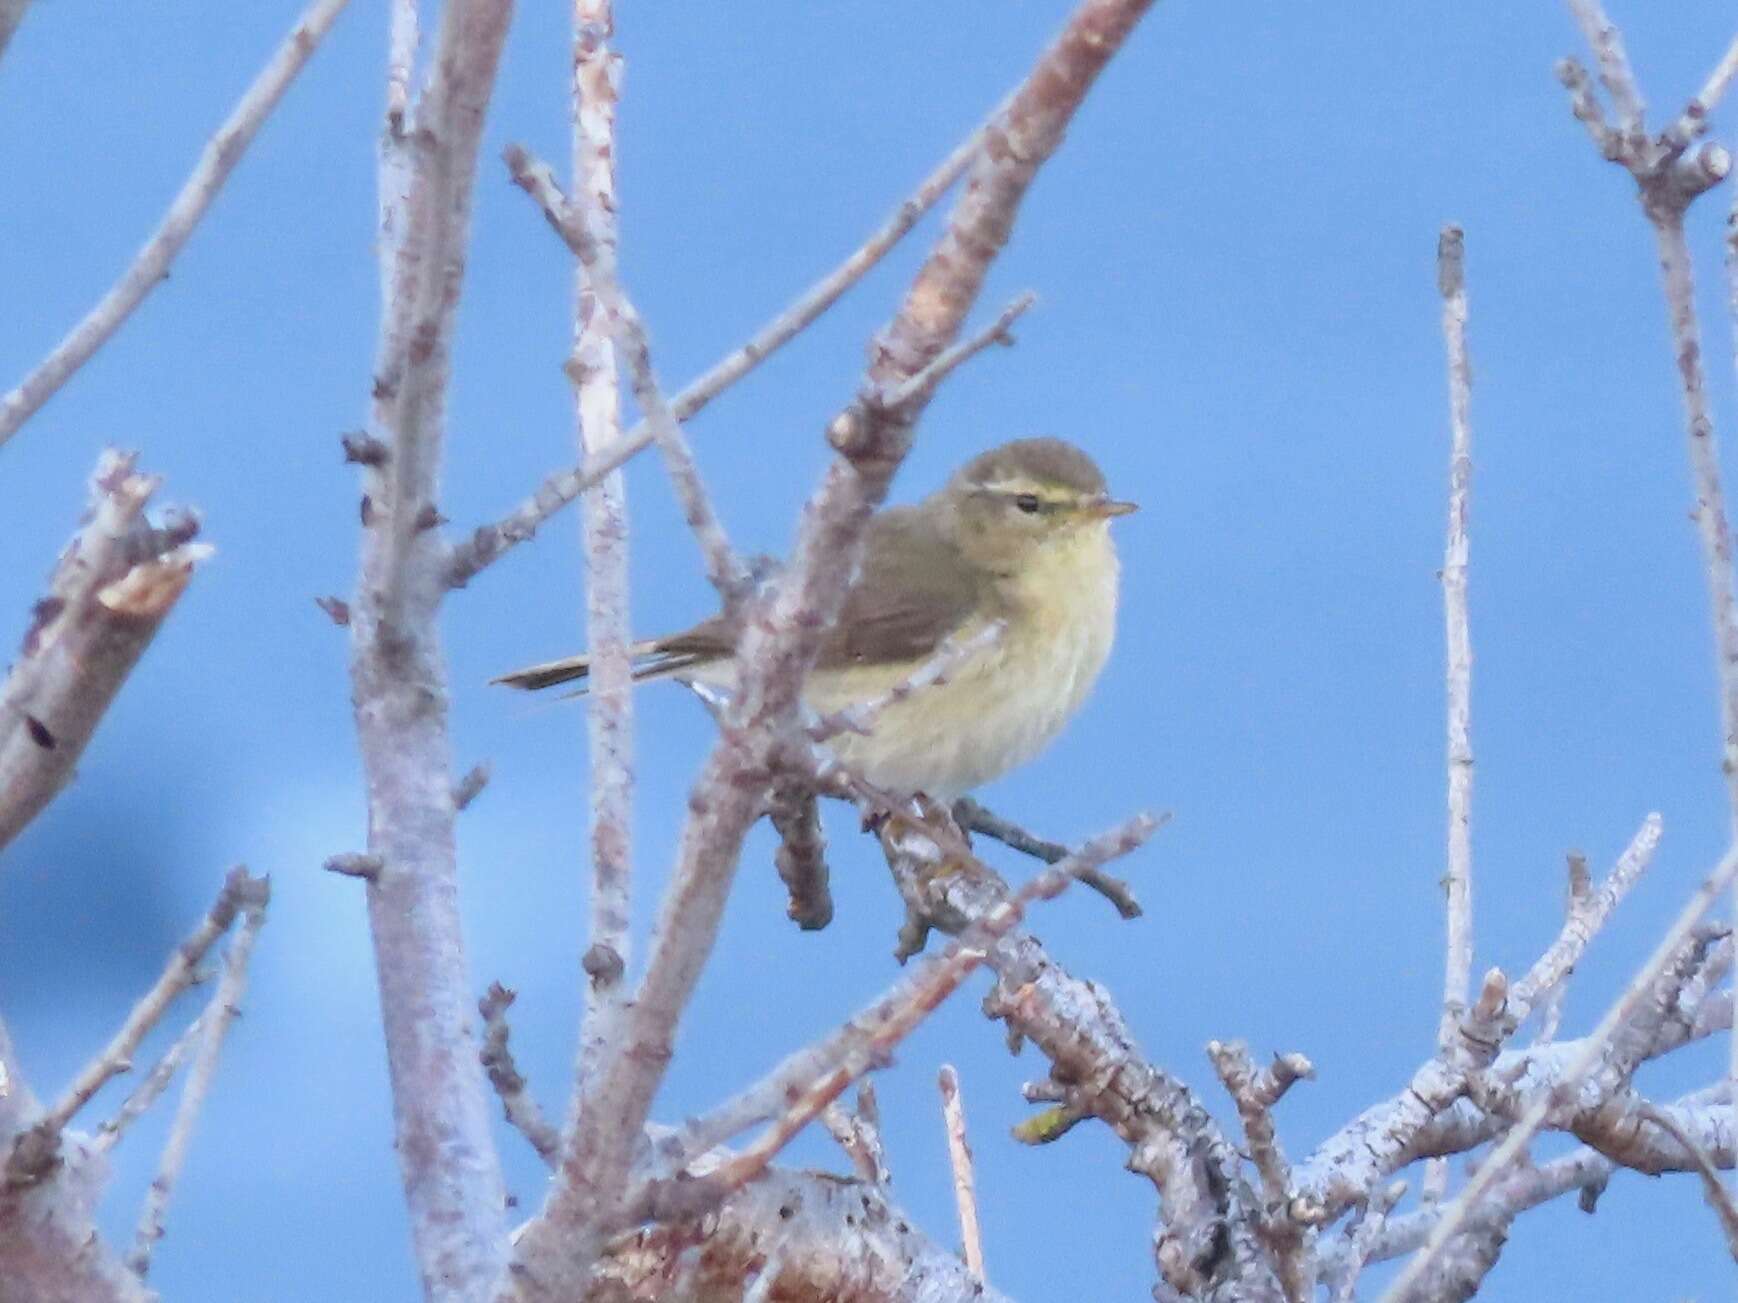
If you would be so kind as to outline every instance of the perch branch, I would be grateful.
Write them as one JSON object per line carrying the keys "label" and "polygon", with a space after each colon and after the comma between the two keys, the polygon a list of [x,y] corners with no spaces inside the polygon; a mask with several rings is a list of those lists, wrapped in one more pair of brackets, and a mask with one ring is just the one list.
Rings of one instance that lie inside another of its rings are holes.
{"label": "perch branch", "polygon": [[[881,995],[867,1009],[823,1039],[791,1055],[758,1082],[684,1127],[670,1148],[684,1165],[757,1123],[772,1121],[768,1136],[777,1136],[780,1145],[853,1081],[882,1062],[887,1053],[982,963],[991,944],[1017,926],[1032,902],[1055,897],[1086,867],[1128,854],[1145,842],[1163,821],[1141,815],[1085,844],[1080,852],[1038,874],[1020,889],[993,902],[944,949]],[[753,1146],[735,1158],[732,1173],[745,1172],[760,1150]],[[766,1149],[761,1161],[769,1160],[776,1149]]]}
{"label": "perch branch", "polygon": [[991,947],[1019,925],[1031,903],[1056,897],[1074,880],[1076,864],[1100,863],[1138,848],[1161,824],[1161,820],[1139,815],[1118,828],[1088,842],[1077,855],[1045,870],[967,926],[952,943],[883,995],[871,1008],[825,1039],[789,1058],[759,1083],[682,1131],[680,1153],[699,1155],[753,1123],[770,1118],[770,1125],[747,1147],[682,1191],[680,1207],[691,1210],[695,1196],[715,1197],[756,1178],[791,1139],[858,1077],[887,1061],[891,1051],[985,960]]}
{"label": "perch branch", "polygon": [[[0,447],[121,327],[152,289],[166,279],[170,267],[258,132],[346,5],[347,0],[313,0],[204,149],[199,160],[159,224],[114,286],[27,377],[0,400]],[[0,17],[0,50],[9,33]],[[0,4],[2,14],[11,0]]]}
{"label": "perch branch", "polygon": [[99,460],[90,484],[91,502],[87,522],[69,544],[51,577],[48,594],[37,603],[18,658],[0,690],[0,849],[10,842],[66,785],[112,699],[183,592],[197,563],[211,554],[209,546],[192,542],[198,531],[198,518],[189,513],[171,513],[160,527],[151,526],[144,511],[161,480],[136,471],[134,455],[108,451]]}

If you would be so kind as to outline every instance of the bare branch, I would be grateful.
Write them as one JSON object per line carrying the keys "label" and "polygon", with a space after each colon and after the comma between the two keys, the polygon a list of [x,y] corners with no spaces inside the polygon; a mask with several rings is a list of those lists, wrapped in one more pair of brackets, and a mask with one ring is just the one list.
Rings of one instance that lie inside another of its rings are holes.
{"label": "bare branch", "polygon": [[173,954],[159,978],[137,1004],[100,1054],[82,1069],[69,1086],[14,1146],[6,1165],[6,1182],[26,1186],[49,1176],[58,1160],[59,1136],[66,1125],[110,1079],[131,1069],[134,1051],[180,993],[199,980],[198,966],[208,951],[245,910],[251,920],[270,896],[267,880],[252,878],[242,866],[232,869],[207,915]]}
{"label": "bare branch", "polygon": [[986,1278],[970,1147],[966,1136],[966,1125],[957,1072],[951,1064],[944,1064],[938,1076],[955,1198],[960,1220],[964,1260],[973,1278],[981,1284]]}
{"label": "bare branch", "polygon": [[1446,1246],[1474,1212],[1480,1211],[1480,1202],[1517,1159],[1545,1121],[1555,1095],[1570,1093],[1598,1062],[1613,1037],[1648,994],[1652,986],[1715,900],[1738,878],[1738,846],[1729,850],[1691,899],[1649,959],[1580,1048],[1565,1071],[1556,1092],[1542,1092],[1479,1169],[1433,1230],[1424,1246],[1384,1297],[1397,1303],[1412,1296],[1411,1291],[1420,1284]]}
{"label": "bare branch", "polygon": [[[366,891],[394,1107],[396,1149],[423,1287],[430,1300],[473,1300],[492,1288],[506,1266],[505,1190],[491,1129],[460,920],[446,676],[436,613],[446,589],[447,548],[433,528],[454,325],[463,282],[478,146],[512,10],[511,0],[451,0],[443,6],[425,85],[401,133],[385,132],[379,168],[382,311],[368,431],[386,457],[361,468],[367,504],[357,588],[351,604],[351,687],[368,797],[368,853],[381,863]],[[409,15],[400,1],[393,11],[391,80],[404,65]]]}
{"label": "bare branch", "polygon": [[152,527],[144,511],[161,480],[136,472],[134,455],[104,452],[91,479],[89,519],[64,552],[50,581],[48,595],[37,603],[18,658],[0,691],[0,848],[9,843],[66,785],[112,699],[183,592],[197,563],[211,554],[211,547],[193,542],[198,530],[198,517],[185,512],[170,515],[160,527]]}
{"label": "bare branch", "polygon": [[1471,371],[1466,342],[1467,301],[1464,260],[1464,232],[1457,226],[1444,226],[1438,242],[1438,284],[1443,300],[1442,322],[1447,362],[1451,439],[1447,538],[1442,573],[1447,655],[1447,863],[1444,885],[1447,900],[1446,961],[1439,1043],[1446,1052],[1466,1006],[1473,959],[1473,901],[1471,827],[1474,758],[1470,730],[1472,652],[1467,595],[1469,541],[1468,512],[1472,465],[1469,411]]}
{"label": "bare branch", "polygon": [[480,1060],[491,1084],[501,1101],[507,1121],[521,1132],[546,1163],[554,1166],[559,1152],[560,1134],[547,1120],[523,1077],[518,1071],[509,1046],[510,1033],[505,1014],[516,998],[516,993],[497,982],[491,985],[479,1004],[484,1030]]}
{"label": "bare branch", "polygon": [[149,1188],[136,1230],[133,1249],[126,1258],[127,1265],[143,1280],[148,1274],[154,1246],[163,1237],[165,1213],[190,1146],[193,1127],[215,1075],[219,1052],[246,989],[248,960],[265,920],[270,897],[269,878],[247,879],[248,888],[241,901],[242,920],[226,952],[223,971],[216,989],[199,1021],[202,1029],[155,1176]]}
{"label": "bare branch", "polygon": [[[811,324],[872,268],[936,204],[976,157],[987,128],[979,128],[963,141],[865,243],[841,265],[763,327],[749,341],[726,356],[672,398],[668,405],[673,421],[686,421]],[[614,446],[574,467],[553,474],[501,521],[478,528],[471,539],[455,550],[448,578],[452,586],[460,587],[518,543],[528,540],[546,520],[577,498],[586,488],[653,444],[655,435],[649,421],[643,419]]]}
{"label": "bare branch", "polygon": [[[191,235],[257,133],[344,8],[348,0],[313,0],[283,42],[205,147],[198,162],[161,221],[117,283],[36,368],[0,400],[0,447],[107,341],[153,288],[167,277],[169,267]],[[0,16],[0,50],[11,33]]]}

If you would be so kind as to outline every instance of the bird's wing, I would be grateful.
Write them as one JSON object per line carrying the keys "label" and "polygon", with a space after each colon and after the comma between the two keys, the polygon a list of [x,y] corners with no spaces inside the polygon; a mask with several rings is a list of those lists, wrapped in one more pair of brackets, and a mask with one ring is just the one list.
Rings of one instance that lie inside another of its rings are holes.
{"label": "bird's wing", "polygon": [[821,649],[818,666],[828,670],[852,665],[905,664],[926,659],[970,620],[975,606],[973,585],[952,543],[942,535],[928,515],[909,506],[885,510],[871,520],[859,578],[848,595],[842,615]]}

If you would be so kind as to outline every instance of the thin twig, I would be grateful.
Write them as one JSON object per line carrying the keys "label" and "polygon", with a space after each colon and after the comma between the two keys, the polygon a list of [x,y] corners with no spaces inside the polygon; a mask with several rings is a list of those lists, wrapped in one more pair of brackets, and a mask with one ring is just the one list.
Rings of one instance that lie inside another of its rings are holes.
{"label": "thin twig", "polygon": [[1446,1049],[1465,1010],[1473,960],[1473,895],[1471,833],[1474,760],[1470,728],[1472,653],[1468,612],[1468,503],[1472,466],[1469,412],[1471,372],[1466,343],[1467,301],[1464,262],[1464,234],[1458,226],[1444,226],[1438,243],[1437,276],[1443,303],[1442,321],[1447,363],[1451,440],[1447,537],[1442,580],[1446,635],[1447,864],[1444,885],[1447,903],[1446,960],[1439,1044]]}
{"label": "thin twig", "polygon": [[313,0],[204,149],[199,160],[157,227],[115,285],[20,384],[0,399],[0,447],[114,334],[150,291],[167,278],[168,269],[197,226],[255,136],[347,4],[347,0]]}
{"label": "thin twig", "polygon": [[226,952],[222,976],[200,1021],[202,1029],[159,1162],[157,1172],[147,1192],[127,1264],[141,1280],[147,1277],[155,1245],[163,1238],[165,1214],[190,1146],[195,1121],[214,1080],[219,1052],[246,989],[249,957],[265,920],[270,897],[269,878],[247,879],[247,889],[241,904],[242,920]]}
{"label": "thin twig", "polygon": [[[519,145],[510,145],[503,155],[514,182],[538,203],[549,223],[580,261],[596,313],[588,309],[587,326],[611,339],[626,357],[635,396],[665,462],[686,519],[702,549],[709,577],[729,604],[740,596],[748,573],[731,546],[700,477],[690,448],[653,371],[648,338],[638,313],[620,284],[617,261],[613,190],[582,187],[575,202],[569,202],[547,165],[535,159]],[[568,366],[577,383],[584,383],[590,369],[576,357]],[[613,78],[602,84],[596,75],[580,85],[599,84],[596,94],[615,95]],[[603,19],[590,19],[589,30],[603,30],[608,26]],[[595,117],[602,122],[602,110],[586,110]],[[586,452],[595,452],[597,445],[588,441]],[[592,147],[593,152],[607,142],[601,140]],[[614,154],[603,153],[606,163]]]}
{"label": "thin twig", "polygon": [[944,1064],[938,1073],[938,1085],[941,1096],[948,1151],[955,1197],[961,1228],[963,1257],[972,1276],[982,1284],[986,1279],[971,1152],[966,1133],[966,1124],[957,1072],[951,1064]]}
{"label": "thin twig", "polygon": [[1738,876],[1738,848],[1730,848],[1708,878],[1699,887],[1647,961],[1584,1042],[1553,1090],[1540,1092],[1510,1132],[1482,1164],[1433,1229],[1427,1241],[1383,1298],[1393,1303],[1409,1299],[1414,1288],[1499,1179],[1504,1177],[1546,1120],[1556,1098],[1569,1097],[1605,1053],[1612,1038],[1640,1004],[1696,925]]}
{"label": "thin twig", "polygon": [[480,1060],[491,1084],[502,1103],[505,1117],[527,1140],[546,1163],[553,1167],[559,1154],[560,1134],[547,1120],[516,1066],[509,1044],[510,1033],[505,1014],[516,998],[515,992],[495,981],[478,1004],[484,1027]]}
{"label": "thin twig", "polygon": [[990,326],[947,349],[920,372],[881,398],[888,406],[901,407],[916,402],[927,401],[946,378],[963,364],[993,345],[1012,346],[1015,341],[1009,332],[1013,323],[1037,302],[1037,294],[1028,290],[1013,300]]}
{"label": "thin twig", "polygon": [[[1585,911],[1592,891],[1592,885],[1586,857],[1577,850],[1567,853],[1567,887],[1565,901],[1565,916],[1571,921]],[[1535,1045],[1547,1045],[1555,1040],[1559,1029],[1567,990],[1567,982],[1562,976],[1545,987],[1536,1005],[1540,1012],[1539,1028],[1535,1038]]]}
{"label": "thin twig", "polygon": [[110,450],[100,457],[90,483],[89,518],[60,557],[45,597],[37,602],[18,657],[0,689],[0,849],[6,846],[71,781],[77,763],[119,689],[186,588],[196,565],[212,554],[209,546],[194,541],[200,524],[192,512],[166,513],[162,526],[152,526],[145,509],[161,480],[136,471],[136,456]]}
{"label": "thin twig", "polygon": [[[871,237],[834,270],[766,324],[746,343],[732,351],[670,399],[668,409],[674,421],[686,421],[816,320],[886,255],[948,191],[980,150],[986,127],[973,132],[934,170]],[[532,537],[540,526],[596,481],[651,446],[655,436],[649,421],[642,420],[609,449],[548,477],[537,490],[498,522],[480,527],[466,543],[454,550],[449,572],[450,585],[459,588],[512,547]]]}
{"label": "thin twig", "polygon": [[92,1138],[93,1147],[102,1152],[112,1148],[121,1138],[127,1127],[144,1115],[162,1095],[187,1057],[201,1040],[207,1015],[203,1013],[187,1026],[122,1103],[113,1116],[100,1124]]}

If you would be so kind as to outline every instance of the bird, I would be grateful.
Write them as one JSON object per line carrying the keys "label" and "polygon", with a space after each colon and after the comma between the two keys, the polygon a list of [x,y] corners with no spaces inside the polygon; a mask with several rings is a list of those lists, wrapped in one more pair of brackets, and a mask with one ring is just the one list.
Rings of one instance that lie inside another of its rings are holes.
{"label": "bird", "polygon": [[[850,774],[882,790],[950,802],[1035,758],[1078,711],[1107,662],[1114,637],[1119,599],[1119,563],[1108,525],[1137,506],[1109,496],[1104,475],[1088,453],[1061,438],[1035,437],[1006,442],[969,460],[938,490],[915,504],[882,509],[869,520],[860,568],[836,623],[826,636],[804,690],[804,703],[823,718],[869,700],[884,703],[865,731],[840,730],[827,743]],[[721,614],[678,633],[631,645],[635,681],[669,678],[728,689],[733,680],[738,622]],[[531,691],[586,680],[592,658],[580,654],[501,675],[493,682]],[[907,694],[886,695],[962,644],[975,649],[937,681]]]}

